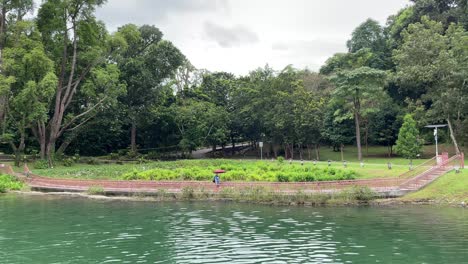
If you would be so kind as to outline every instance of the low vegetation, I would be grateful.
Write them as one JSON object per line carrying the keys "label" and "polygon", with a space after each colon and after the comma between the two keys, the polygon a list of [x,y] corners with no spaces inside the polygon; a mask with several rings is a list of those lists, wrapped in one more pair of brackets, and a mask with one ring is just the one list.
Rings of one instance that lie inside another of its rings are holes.
{"label": "low vegetation", "polygon": [[94,195],[100,195],[105,194],[105,192],[103,188],[104,187],[98,186],[90,186],[87,191],[87,194]]}
{"label": "low vegetation", "polygon": [[[314,162],[310,161],[304,161],[302,166],[300,161],[293,161],[291,165],[289,160],[284,160],[282,163],[276,160],[257,161],[253,160],[215,159],[141,162],[119,163],[107,164],[102,162],[92,163],[76,163],[71,166],[57,166],[53,168],[45,168],[32,166],[34,174],[57,178],[106,179],[147,179],[166,180],[170,179],[195,180],[211,180],[213,169],[224,169],[228,172],[222,175],[222,180],[271,181],[303,181],[320,180],[337,179],[397,177],[408,170],[408,160],[397,158],[387,158],[370,157],[364,160],[363,168],[358,161],[349,160],[345,163],[336,160],[340,157],[332,157],[333,152],[325,149],[321,152],[330,156],[331,163],[329,167],[327,161]],[[371,154],[380,153],[384,148],[371,148]],[[347,155],[353,155],[354,148],[348,147]],[[414,161],[414,165],[426,161],[419,159]],[[392,168],[388,169],[388,162],[392,163]]]}
{"label": "low vegetation", "polygon": [[161,167],[141,171],[135,170],[122,175],[122,179],[131,180],[211,180],[213,176],[213,170],[218,169],[227,170],[222,176],[223,181],[249,181],[292,182],[305,182],[331,180],[348,180],[356,178],[356,173],[352,170],[348,170],[333,168],[319,168],[312,166],[305,166],[298,164],[286,164],[274,162],[242,162],[227,160],[214,160],[210,161],[182,161],[161,163]]}
{"label": "low vegetation", "polygon": [[182,189],[181,193],[174,195],[168,195],[164,192],[155,196],[161,200],[172,200],[176,199],[191,200],[229,200],[241,202],[276,204],[292,204],[323,205],[332,205],[359,204],[366,203],[378,197],[377,194],[367,187],[354,186],[339,192],[329,193],[308,192],[301,190],[289,193],[281,193],[265,187],[259,186],[254,187],[236,188],[223,188],[216,192],[211,192],[201,189],[196,189],[189,187]]}
{"label": "low vegetation", "polygon": [[0,174],[0,193],[2,193],[6,192],[10,190],[21,190],[23,187],[23,183],[19,181],[14,177],[13,176]]}

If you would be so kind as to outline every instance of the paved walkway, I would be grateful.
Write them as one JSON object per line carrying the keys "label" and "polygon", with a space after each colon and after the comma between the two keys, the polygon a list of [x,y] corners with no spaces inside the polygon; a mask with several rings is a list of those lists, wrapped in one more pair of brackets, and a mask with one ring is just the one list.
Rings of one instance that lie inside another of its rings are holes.
{"label": "paved walkway", "polygon": [[264,188],[278,192],[285,193],[291,193],[299,191],[308,192],[332,192],[337,191],[354,186],[366,186],[383,195],[392,196],[400,196],[408,192],[419,190],[440,176],[453,169],[456,162],[456,157],[453,157],[444,164],[440,165],[426,166],[435,160],[434,159],[417,167],[414,171],[410,171],[412,177],[403,177],[405,176],[391,178],[369,179],[311,182],[290,182],[286,183],[278,182],[224,182],[218,187],[211,182],[205,181],[150,181],[134,180],[130,181],[124,180],[101,180],[67,179],[49,178],[29,173],[27,177],[22,174],[14,173],[10,166],[0,166],[0,172],[14,175],[26,182],[33,190],[52,191],[61,191],[82,192],[86,191],[91,187],[101,187],[105,192],[117,194],[145,193],[149,194],[158,192],[162,190],[175,193],[180,192],[185,188],[191,187],[196,191],[208,191],[217,192],[224,188],[234,188],[238,189],[247,188]]}

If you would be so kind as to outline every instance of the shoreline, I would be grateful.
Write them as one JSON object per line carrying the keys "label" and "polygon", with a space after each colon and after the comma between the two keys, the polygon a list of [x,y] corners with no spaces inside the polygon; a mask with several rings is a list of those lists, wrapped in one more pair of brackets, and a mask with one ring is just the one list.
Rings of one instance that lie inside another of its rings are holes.
{"label": "shoreline", "polygon": [[218,202],[241,203],[246,203],[276,206],[293,206],[316,207],[360,207],[364,206],[377,207],[410,206],[428,206],[447,207],[468,208],[468,204],[462,201],[443,201],[426,199],[422,200],[403,200],[400,198],[379,198],[367,201],[351,200],[341,200],[331,199],[324,202],[298,201],[291,201],[287,202],[279,200],[264,201],[221,197],[221,195],[208,197],[193,197],[189,198],[183,197],[175,193],[166,193],[166,196],[146,196],[139,194],[129,195],[125,196],[119,195],[91,194],[84,192],[52,192],[30,191],[10,191],[3,194],[14,194],[24,196],[33,196],[61,198],[84,199],[103,201],[134,202]]}

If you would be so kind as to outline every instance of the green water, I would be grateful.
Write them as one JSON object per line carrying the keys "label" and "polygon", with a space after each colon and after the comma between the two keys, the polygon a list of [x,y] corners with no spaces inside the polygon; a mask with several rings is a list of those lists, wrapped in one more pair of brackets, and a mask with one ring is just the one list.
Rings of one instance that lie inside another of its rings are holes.
{"label": "green water", "polygon": [[452,263],[468,263],[468,210],[456,208],[439,208],[433,207],[339,208],[280,207],[216,202],[197,203],[183,202],[174,203],[98,201],[82,199],[24,196],[10,195],[0,195],[0,263],[208,263]]}

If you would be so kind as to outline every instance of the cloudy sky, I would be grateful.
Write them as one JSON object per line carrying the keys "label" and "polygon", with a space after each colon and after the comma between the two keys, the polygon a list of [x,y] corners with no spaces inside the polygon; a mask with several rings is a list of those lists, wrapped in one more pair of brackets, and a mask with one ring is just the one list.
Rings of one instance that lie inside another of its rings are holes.
{"label": "cloudy sky", "polygon": [[110,0],[97,11],[97,17],[105,22],[112,32],[125,23],[144,24],[152,24],[161,29],[167,39],[173,42],[197,68],[213,71],[226,71],[238,74],[245,74],[254,69],[268,64],[276,69],[281,69],[290,64],[298,68],[307,67],[312,70],[317,70],[333,53],[346,51],[345,41],[350,38],[353,29],[368,18],[372,18],[384,24],[387,17],[409,4],[409,0]]}

